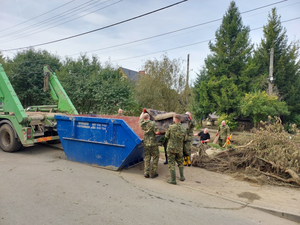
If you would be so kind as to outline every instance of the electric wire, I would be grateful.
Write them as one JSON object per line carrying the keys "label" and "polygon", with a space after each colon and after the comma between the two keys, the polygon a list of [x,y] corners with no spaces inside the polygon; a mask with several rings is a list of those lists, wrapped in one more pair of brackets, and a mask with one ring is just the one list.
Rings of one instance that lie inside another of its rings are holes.
{"label": "electric wire", "polygon": [[[159,37],[175,33],[186,30],[191,29],[196,27],[205,25],[219,21],[220,21],[224,18],[220,18],[216,19],[202,23],[201,23],[194,25],[175,30],[160,34],[132,41],[115,45],[97,49],[83,52],[88,53],[99,51],[113,48],[131,44]],[[242,12],[239,14],[243,14],[258,10],[264,8],[287,1],[288,0],[282,0],[284,1],[279,1],[274,3],[262,6],[249,10]],[[74,53],[76,54],[67,55],[70,56],[79,54],[81,53]]]}
{"label": "electric wire", "polygon": [[14,33],[20,34],[20,32],[25,31],[25,33],[29,31],[30,33],[30,29],[34,28],[40,25],[46,24],[54,20],[60,19],[60,18],[75,12],[83,9],[91,5],[95,4],[99,1],[101,1],[102,0],[93,1],[95,0],[91,0],[89,1],[84,3],[66,11],[54,16],[43,20],[32,25],[28,26],[16,31],[14,31],[10,33],[4,35],[0,37],[1,38],[7,37],[8,36],[16,34]]}
{"label": "electric wire", "polygon": [[[99,49],[83,52],[85,53],[97,51],[107,49],[121,46],[149,39],[161,36],[176,32],[197,26],[199,26],[203,24],[203,23],[185,28],[180,29],[162,34],[158,35],[133,41],[121,44],[107,47]],[[187,47],[198,44],[203,43],[214,40],[214,39],[215,38],[211,39],[194,43],[186,45],[160,51],[146,54],[123,59],[115,60],[116,61],[121,61],[133,58],[136,58],[145,56],[159,53],[168,51],[175,50],[181,48]],[[245,11],[240,14],[245,13],[260,9],[266,7],[270,6],[270,4],[268,5],[262,6],[257,8]],[[296,17],[298,18],[294,18],[287,20],[280,22],[283,23],[299,19],[300,17]],[[34,61],[22,61],[24,62],[14,63],[7,63],[10,64],[20,64],[28,62],[36,62]],[[261,27],[257,27],[259,28],[254,28],[250,30],[252,31],[257,30],[263,28]],[[66,55],[69,56],[76,55],[82,53],[75,53],[77,54]],[[279,2],[277,2],[277,4],[283,2],[281,1]],[[43,61],[41,60],[35,60],[38,61]],[[272,5],[276,3],[271,4]]]}
{"label": "electric wire", "polygon": [[51,44],[63,41],[81,36],[92,33],[97,31],[102,30],[115,26],[131,21],[148,15],[164,10],[171,7],[175,6],[184,2],[189,1],[187,0],[183,0],[178,2],[177,2],[161,8],[148,12],[125,20],[112,24],[99,28],[89,31],[78,34],[63,38],[52,41],[47,42],[30,46],[17,48],[12,49],[2,50],[0,51],[9,51],[18,50],[35,47]]}
{"label": "electric wire", "polygon": [[[138,58],[155,54],[159,53],[166,52],[179,49],[182,48],[189,47],[195,45],[206,43],[210,41],[216,40],[216,38],[211,38],[213,39],[210,39],[193,43],[176,47],[167,49],[154,52],[141,55],[137,56],[130,57],[116,60],[112,60],[111,62],[115,62],[124,61],[130,59]],[[281,22],[282,23],[284,23],[299,19],[300,19],[300,17],[296,17],[296,18],[289,19]],[[263,28],[263,26],[261,27],[259,27],[251,29],[250,31],[258,30]],[[20,73],[9,73],[9,75],[16,75],[11,78],[14,78],[17,75],[20,75]],[[42,72],[29,72],[29,74],[39,74]],[[26,62],[34,62],[46,60],[44,59],[41,60],[29,61]],[[5,63],[8,64],[19,64],[17,63]],[[24,63],[23,61],[22,63]]]}
{"label": "electric wire", "polygon": [[[5,43],[25,37],[38,33],[42,32],[43,31],[47,31],[45,30],[51,29],[57,26],[64,24],[65,23],[60,23],[62,24],[59,24],[55,26],[53,26],[49,28],[47,28],[43,30],[28,34],[24,36],[22,33],[21,36],[17,36],[16,38],[11,39],[11,38],[7,40],[2,41],[2,44]],[[270,6],[277,4],[282,3],[288,0],[284,0],[277,2],[273,3],[263,6],[249,10],[243,12],[240,14],[247,13],[264,8]],[[210,23],[215,22],[223,19],[221,18],[217,19],[213,21],[210,21]],[[189,29],[194,27],[192,26],[192,27],[185,28],[185,29]],[[64,22],[66,23],[72,21],[71,19],[70,21]],[[199,26],[204,24],[199,24],[201,25],[195,25],[195,26]]]}
{"label": "electric wire", "polygon": [[[138,58],[142,57],[159,53],[166,52],[182,48],[189,47],[191,46],[200,44],[215,40],[217,38],[213,38],[211,39],[210,39],[193,43],[176,47],[167,49],[154,52],[141,55],[137,56],[130,57],[121,59],[113,60],[110,62],[115,62],[124,61],[129,59]],[[7,62],[4,64],[20,64],[34,62],[44,61],[46,59],[42,59],[40,60],[27,61],[17,62],[13,62],[11,63]],[[295,17],[297,18],[292,18],[281,22],[281,23],[285,23],[299,19],[300,19],[300,17]],[[258,30],[263,28],[264,26],[260,27],[257,27],[249,30],[252,31]]]}
{"label": "electric wire", "polygon": [[[215,40],[217,39],[215,38],[211,38],[213,39],[210,39],[203,41],[193,43],[172,48],[158,51],[156,52],[149,53],[137,56],[130,57],[116,60],[112,60],[112,62],[117,62],[126,60],[135,58],[139,58],[142,57],[159,53],[166,52],[179,49],[182,48],[189,47],[191,46],[200,44]],[[284,23],[299,19],[300,19],[300,17],[296,17],[288,20],[283,21],[280,23]],[[259,27],[255,28],[249,30],[251,31],[258,30],[263,28],[263,25],[262,27]]]}
{"label": "electric wire", "polygon": [[15,25],[4,29],[2,30],[0,30],[0,32],[3,32],[10,29],[18,26],[28,22],[35,19],[45,15],[46,14],[47,14],[54,11],[67,5],[70,4],[70,3],[75,1],[76,0],[71,0],[73,1],[70,1],[62,5],[51,10],[39,15],[34,17],[30,19]]}
{"label": "electric wire", "polygon": [[[117,45],[103,48],[89,51],[86,51],[86,53],[93,52],[106,49],[117,47],[124,45],[131,44],[133,43],[142,41],[158,37],[170,34],[181,31],[189,29],[200,26],[215,22],[222,20],[222,18],[219,18],[217,19],[202,23],[191,26],[176,30],[172,31],[157,35],[146,38],[141,39]],[[274,3],[262,6],[252,9],[242,12],[240,13],[242,14],[247,13],[258,10],[264,8],[287,1],[288,0],[282,0],[284,1],[279,1]],[[79,53],[74,54],[75,55]]]}
{"label": "electric wire", "polygon": [[[1,41],[1,43],[5,43],[19,39],[25,37],[30,36],[34,34],[40,33],[44,31],[49,30],[55,27],[59,26],[63,24],[65,24],[78,19],[93,13],[100,10],[107,8],[121,2],[122,1],[124,0],[120,0],[118,1],[103,7],[95,10],[93,11],[80,16],[72,19],[55,25],[51,27],[49,27],[45,29],[37,31],[36,32],[25,35],[21,35],[19,38],[18,36],[12,39],[10,39],[7,41]],[[108,0],[100,4],[101,5],[106,3],[107,2],[111,1],[112,0]],[[38,29],[40,29],[39,27]]]}

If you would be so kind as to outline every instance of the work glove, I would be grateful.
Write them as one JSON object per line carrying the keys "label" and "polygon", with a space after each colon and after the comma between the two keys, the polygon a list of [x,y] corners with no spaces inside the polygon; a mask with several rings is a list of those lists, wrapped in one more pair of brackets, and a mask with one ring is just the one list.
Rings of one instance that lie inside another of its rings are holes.
{"label": "work glove", "polygon": [[205,142],[203,139],[202,141],[203,145]]}
{"label": "work glove", "polygon": [[144,109],[143,107],[143,113],[147,112],[146,111],[145,107]]}

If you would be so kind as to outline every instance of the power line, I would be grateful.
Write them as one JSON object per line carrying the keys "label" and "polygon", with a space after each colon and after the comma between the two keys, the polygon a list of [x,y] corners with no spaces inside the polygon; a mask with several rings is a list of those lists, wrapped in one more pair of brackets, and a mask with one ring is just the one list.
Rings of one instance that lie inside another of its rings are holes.
{"label": "power line", "polygon": [[[159,53],[166,52],[182,48],[189,47],[191,46],[200,44],[215,40],[217,38],[214,38],[210,39],[193,43],[176,47],[168,49],[162,50],[155,52],[145,54],[137,56],[130,57],[117,60],[113,60],[112,62],[115,62],[122,61],[135,58],[139,58],[142,57]],[[5,63],[8,64],[21,64],[25,63],[41,61],[45,60],[46,59],[42,59],[40,60],[28,61],[9,63]],[[282,23],[284,23],[292,21],[299,19],[300,19],[300,17],[296,17],[296,18],[289,19],[281,22]],[[250,31],[258,30],[263,28],[263,26],[261,27],[259,27],[251,29]]]}
{"label": "power line", "polygon": [[[125,45],[131,44],[133,43],[142,41],[158,37],[163,36],[181,31],[193,28],[195,27],[204,25],[222,20],[222,18],[218,18],[220,19],[217,19],[202,23],[191,26],[176,30],[161,34],[153,36],[150,37],[137,40],[125,43],[113,46],[111,46],[94,50],[88,51],[87,51],[84,53],[94,52],[96,51],[108,49]],[[243,14],[258,10],[264,8],[287,1],[288,0],[283,0],[281,1],[269,4],[252,9],[242,12],[239,14]],[[77,54],[73,54],[71,55],[76,55],[80,53],[75,53]]]}
{"label": "power line", "polygon": [[[179,29],[164,33],[136,40],[120,44],[106,47],[88,51],[85,51],[85,53],[87,53],[104,50],[122,46],[135,43],[159,37],[186,30],[200,26],[206,25],[212,23],[219,21],[220,21],[224,18],[219,18],[213,20],[186,27]],[[254,11],[264,8],[287,1],[288,0],[285,0],[281,1],[266,5],[262,6],[252,9],[239,13],[241,14],[245,14]],[[77,54],[68,55],[70,56],[79,54],[81,53],[75,53]]]}
{"label": "power line", "polygon": [[[32,29],[39,26],[40,25],[46,24],[51,21],[56,20],[67,15],[75,12],[79,10],[83,9],[88,6],[92,5],[101,0],[97,0],[96,2],[93,0],[89,0],[89,1],[77,6],[66,11],[61,13],[54,16],[41,21],[34,24],[13,32],[6,34],[2,36],[1,37],[1,38],[6,37],[12,35],[16,34],[14,33],[20,34],[20,32],[25,31],[25,33],[29,31],[30,33],[30,29]],[[91,2],[93,3],[90,3]]]}
{"label": "power line", "polygon": [[284,0],[282,1],[281,1],[269,4],[265,6],[263,6],[253,9],[242,12],[241,14],[250,12],[255,11],[259,9],[266,8],[264,7],[275,5],[279,3],[285,2],[288,0]]}
{"label": "power line", "polygon": [[1,50],[2,51],[6,51],[19,50],[27,48],[35,47],[45,45],[54,43],[70,39],[84,35],[89,34],[94,32],[112,27],[118,25],[134,20],[140,18],[166,9],[182,3],[187,1],[189,0],[182,0],[182,1],[157,9],[144,14],[138,15],[140,16],[133,17],[129,19],[118,22],[113,24],[96,29],[86,32],[75,35],[60,39],[52,41],[34,45],[25,47],[17,48],[13,49]]}
{"label": "power line", "polygon": [[[182,48],[189,47],[191,46],[200,44],[215,40],[217,38],[214,38],[210,39],[193,43],[176,47],[167,49],[154,52],[141,55],[137,56],[130,57],[117,60],[110,61],[113,62],[117,62],[126,60],[131,59],[138,58],[142,57],[159,53],[166,52],[179,49]],[[289,19],[281,22],[282,23],[284,23],[292,21],[299,19],[300,19],[300,17],[296,17],[296,18]],[[249,30],[251,31],[258,30],[263,28],[263,25],[262,27],[259,27],[255,28]],[[42,60],[28,61],[24,61],[27,62],[33,62],[42,61],[46,59],[40,59]],[[8,75],[18,75],[15,73],[11,73]],[[18,64],[16,63],[5,63],[8,64]],[[38,73],[31,72],[29,73],[39,74],[41,73]],[[22,63],[24,63],[23,61]]]}
{"label": "power line", "polygon": [[[191,26],[175,30],[161,34],[156,35],[149,37],[136,40],[120,44],[98,49],[84,52],[86,53],[93,52],[102,50],[109,49],[126,45],[147,40],[158,37],[163,36],[181,31],[189,29],[200,26],[222,20],[222,18],[218,18],[220,19],[217,19],[209,21]],[[254,11],[260,9],[264,8],[277,4],[287,1],[286,0],[282,1],[281,1],[266,5],[251,9],[240,13],[243,14]],[[76,54],[66,55],[69,56],[80,54],[81,53],[74,53]],[[30,62],[35,62],[33,61],[23,61],[25,62],[23,63]],[[23,62],[19,62],[21,63],[14,63],[17,64],[22,64]],[[150,54],[154,54],[156,53],[152,53]],[[212,40],[214,39],[209,39]],[[256,29],[258,29],[257,27]],[[39,61],[38,59],[37,61]],[[10,64],[9,62],[8,64]]]}
{"label": "power line", "polygon": [[[126,58],[115,60],[111,61],[114,62],[124,61],[130,59],[138,58],[150,55],[153,55],[159,53],[171,51],[176,50],[182,48],[190,47],[191,46],[200,44],[207,43],[207,42],[215,40],[217,38],[212,38],[210,39],[193,43],[176,47],[167,49],[154,52],[141,55],[137,56],[134,56]],[[29,61],[25,61],[18,63],[5,63],[8,64],[22,64],[28,62],[36,62],[45,60],[46,59],[42,59],[40,60]],[[300,19],[300,17],[296,17],[296,18],[289,19],[281,22],[282,23],[286,23],[295,20]],[[251,29],[250,31],[258,30],[263,28],[263,26],[261,27],[259,27]]]}
{"label": "power line", "polygon": [[[210,21],[203,23],[197,24],[192,26],[176,30],[161,34],[133,41],[117,45],[111,46],[104,48],[93,50],[85,52],[85,53],[90,52],[98,51],[99,50],[103,50],[107,49],[121,46],[134,43],[137,42],[142,41],[161,36],[173,33],[192,28],[206,24],[220,20],[222,19],[217,19],[215,20]],[[195,45],[203,43],[214,40],[216,39],[214,38],[211,39],[194,43],[181,46],[173,48],[155,52],[127,58],[116,60],[113,62],[117,61],[121,61],[129,59],[142,57],[144,56],[151,55],[163,52],[170,51],[178,49]],[[285,1],[278,1],[280,2],[273,3],[268,5],[262,6],[249,10],[245,11],[240,14],[242,14],[250,12],[263,8],[276,4],[278,4]],[[284,23],[295,20],[300,19],[300,17],[296,17],[288,20],[283,21],[280,23]],[[28,62],[43,61],[41,60],[36,60],[34,61],[25,61],[17,63],[13,63],[16,64],[20,64]],[[252,31],[257,30],[263,28],[261,27],[257,27],[259,28],[254,28],[250,30]],[[74,54],[70,55],[67,56],[69,56],[76,55]],[[6,63],[9,64],[14,64],[12,63]]]}
{"label": "power line", "polygon": [[[122,61],[135,58],[139,58],[142,57],[159,53],[166,52],[182,48],[189,47],[194,45],[198,45],[199,44],[204,43],[215,40],[217,38],[214,38],[207,40],[193,43],[176,47],[168,49],[162,50],[155,52],[145,54],[137,56],[130,57],[117,60],[113,60],[112,62],[115,62]],[[288,20],[283,21],[280,23],[284,23],[299,19],[300,19],[300,17],[296,17]],[[250,29],[250,31],[258,30],[263,28],[263,25],[262,27],[258,27],[253,29]]]}
{"label": "power line", "polygon": [[[120,0],[111,4],[95,10],[80,16],[72,19],[55,25],[51,27],[49,27],[45,29],[32,33],[26,34],[28,35],[23,35],[22,37],[22,35],[13,39],[9,39],[8,41],[1,41],[1,43],[5,43],[15,40],[25,37],[30,36],[34,34],[36,34],[44,31],[49,30],[53,28],[67,23],[78,19],[88,15],[95,12],[109,7],[121,2],[122,1],[124,0]],[[100,4],[100,5],[104,4],[109,1],[111,1],[112,0],[108,0],[104,2]],[[93,6],[92,8],[94,8]],[[54,23],[56,23],[55,21]],[[38,29],[40,29],[39,27]]]}
{"label": "power line", "polygon": [[39,17],[44,16],[44,15],[56,10],[65,6],[66,5],[71,4],[69,3],[76,1],[74,0],[71,1],[66,3],[62,5],[51,10],[37,16],[25,21],[20,23],[13,26],[0,31],[1,32],[5,31],[20,25],[26,23]]}
{"label": "power line", "polygon": [[[52,27],[33,33],[23,36],[22,35],[13,39],[9,39],[8,41],[2,41],[2,43],[6,43],[17,39],[32,35],[33,34],[39,33],[46,30],[51,29],[55,27],[71,21],[76,19],[77,18],[70,20]],[[271,6],[277,4],[287,1],[288,0],[284,0],[277,2],[273,3],[263,6],[249,10],[242,12],[241,14],[247,13],[260,9]],[[195,25],[190,27],[184,28],[173,32],[177,32],[183,30],[192,28],[198,26],[204,25],[210,23],[211,23],[222,20],[222,18],[220,18],[218,19],[204,23]],[[166,34],[168,34],[173,33],[171,32],[167,33]],[[98,51],[96,50],[93,50],[90,52],[94,51]],[[156,37],[160,36],[158,35],[159,36],[155,36],[152,38]],[[165,34],[161,34],[164,35],[166,35]],[[95,11],[97,11],[96,9]],[[79,16],[78,18],[80,18]],[[149,37],[151,38],[153,37]]]}

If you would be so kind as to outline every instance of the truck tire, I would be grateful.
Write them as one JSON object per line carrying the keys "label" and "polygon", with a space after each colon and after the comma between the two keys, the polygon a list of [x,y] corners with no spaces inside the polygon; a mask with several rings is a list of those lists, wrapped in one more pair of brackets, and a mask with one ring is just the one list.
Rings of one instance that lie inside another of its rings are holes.
{"label": "truck tire", "polygon": [[58,139],[56,140],[47,141],[48,144],[57,144],[62,142]]}
{"label": "truck tire", "polygon": [[20,150],[20,149],[22,146],[22,144],[17,140],[19,139],[15,138],[13,129],[10,125],[6,124],[3,124],[0,128],[0,147],[3,151],[8,152],[12,152]]}

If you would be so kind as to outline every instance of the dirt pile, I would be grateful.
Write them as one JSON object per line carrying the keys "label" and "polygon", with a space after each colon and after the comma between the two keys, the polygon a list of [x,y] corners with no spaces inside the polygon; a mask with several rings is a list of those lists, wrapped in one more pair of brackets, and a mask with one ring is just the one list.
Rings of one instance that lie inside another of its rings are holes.
{"label": "dirt pile", "polygon": [[207,170],[219,172],[235,172],[235,177],[257,183],[275,183],[281,185],[300,186],[300,137],[299,133],[294,134],[290,134],[285,131],[279,119],[277,119],[272,125],[262,124],[264,128],[254,129],[251,136],[247,138],[243,138],[239,141],[240,146],[228,149],[212,155],[207,155],[204,148],[199,148],[199,156],[198,154],[193,157],[192,165],[207,169]]}

